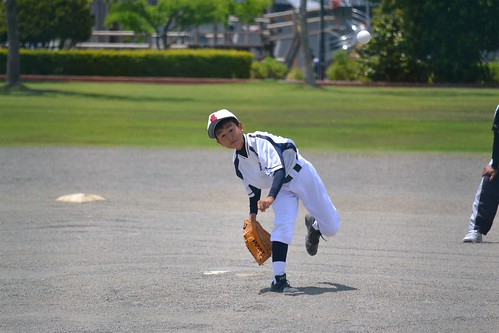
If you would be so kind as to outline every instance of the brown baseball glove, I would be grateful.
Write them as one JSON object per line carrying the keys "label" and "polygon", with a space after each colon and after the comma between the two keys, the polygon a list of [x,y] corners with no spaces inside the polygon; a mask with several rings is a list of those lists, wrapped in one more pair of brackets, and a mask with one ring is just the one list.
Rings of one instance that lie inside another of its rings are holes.
{"label": "brown baseball glove", "polygon": [[272,244],[270,240],[270,235],[263,227],[259,222],[251,222],[250,220],[246,219],[243,226],[243,238],[248,249],[255,259],[259,265],[263,265],[264,263],[271,255]]}

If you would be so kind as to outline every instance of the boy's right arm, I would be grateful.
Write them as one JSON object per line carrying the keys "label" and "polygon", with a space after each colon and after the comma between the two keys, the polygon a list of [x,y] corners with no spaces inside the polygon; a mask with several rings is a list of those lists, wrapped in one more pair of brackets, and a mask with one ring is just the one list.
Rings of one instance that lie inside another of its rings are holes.
{"label": "boy's right arm", "polygon": [[249,198],[249,218],[252,222],[256,221],[256,217],[258,210],[258,201],[260,200],[261,196],[261,190],[253,186],[249,185],[253,195]]}

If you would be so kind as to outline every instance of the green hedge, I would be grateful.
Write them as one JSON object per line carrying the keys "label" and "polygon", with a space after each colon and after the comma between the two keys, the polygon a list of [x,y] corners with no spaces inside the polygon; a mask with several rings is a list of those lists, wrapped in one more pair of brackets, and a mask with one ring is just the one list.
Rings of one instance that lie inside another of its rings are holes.
{"label": "green hedge", "polygon": [[[26,50],[21,50],[21,74],[46,75],[130,76],[165,77],[191,77],[214,78],[249,78],[253,56],[251,52],[244,51],[207,49],[197,50],[164,50],[160,51],[152,50],[129,51],[119,50],[64,50],[58,51],[36,50]],[[0,49],[0,73],[5,74],[7,53],[7,49]]]}

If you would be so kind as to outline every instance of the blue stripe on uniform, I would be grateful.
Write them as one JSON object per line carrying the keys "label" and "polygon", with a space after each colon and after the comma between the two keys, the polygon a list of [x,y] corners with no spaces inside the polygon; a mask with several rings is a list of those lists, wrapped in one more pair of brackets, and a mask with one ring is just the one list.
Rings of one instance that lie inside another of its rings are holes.
{"label": "blue stripe on uniform", "polygon": [[286,150],[291,149],[297,153],[297,149],[295,145],[294,144],[290,142],[284,143],[277,143],[268,136],[257,134],[251,134],[253,135],[248,135],[248,136],[256,138],[260,138],[266,140],[272,144],[275,147],[280,159],[283,166],[285,165],[284,159],[282,153]]}
{"label": "blue stripe on uniform", "polygon": [[235,172],[237,176],[241,179],[244,179],[242,174],[239,169],[239,159],[236,153],[236,157],[234,161]]}

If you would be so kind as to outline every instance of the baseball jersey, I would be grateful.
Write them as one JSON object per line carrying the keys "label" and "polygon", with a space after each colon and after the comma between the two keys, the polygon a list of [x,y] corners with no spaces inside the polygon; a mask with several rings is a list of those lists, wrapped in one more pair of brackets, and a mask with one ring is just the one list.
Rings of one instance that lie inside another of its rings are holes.
{"label": "baseball jersey", "polygon": [[295,165],[298,157],[298,150],[295,144],[292,140],[264,132],[257,131],[253,133],[243,134],[245,142],[243,148],[234,152],[233,159],[236,174],[242,181],[247,191],[250,198],[255,195],[254,188],[260,189],[267,188],[271,188],[273,180],[274,171],[284,168],[286,176]]}

